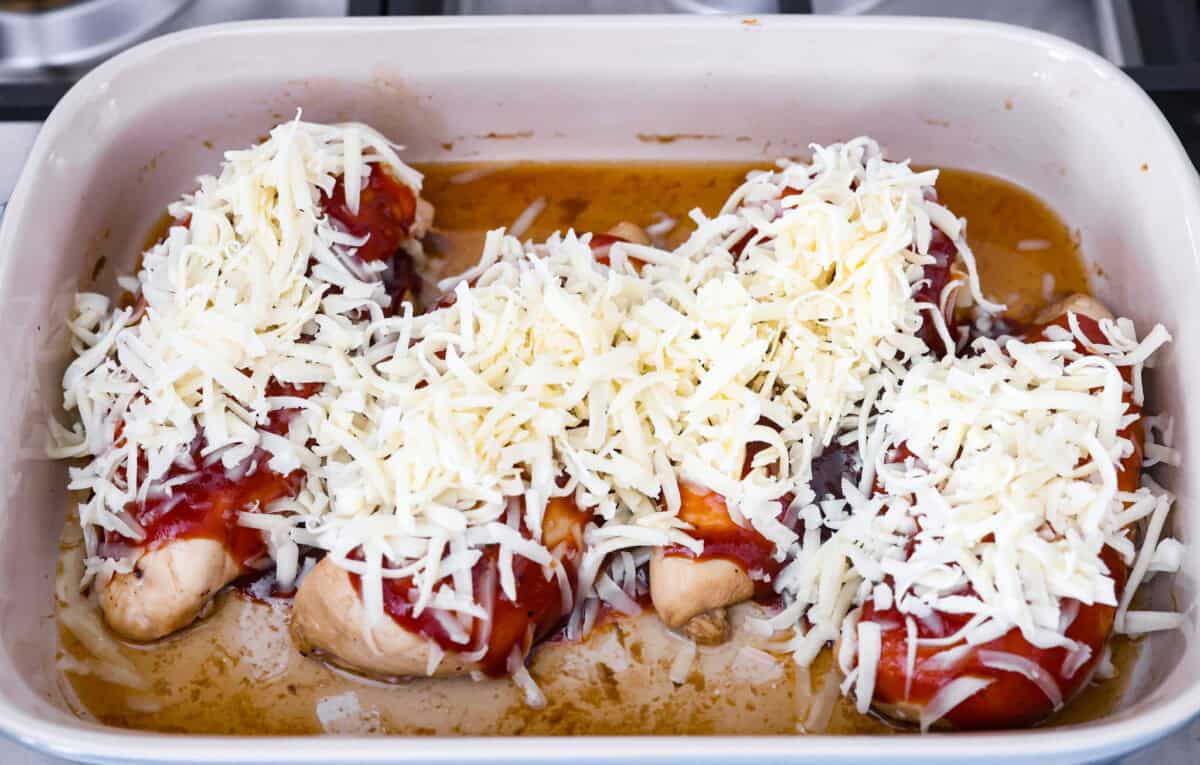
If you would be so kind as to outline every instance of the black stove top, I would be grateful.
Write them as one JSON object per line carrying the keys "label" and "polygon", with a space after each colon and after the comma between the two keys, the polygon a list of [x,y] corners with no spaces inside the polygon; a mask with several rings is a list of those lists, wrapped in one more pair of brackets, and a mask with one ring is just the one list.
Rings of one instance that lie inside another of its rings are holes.
{"label": "black stove top", "polygon": [[[1112,0],[1111,6],[1124,17],[1127,46],[1136,51],[1135,64],[1122,67],[1159,106],[1179,136],[1194,163],[1200,166],[1200,0]],[[79,70],[49,69],[38,76],[16,81],[0,81],[0,121],[42,121],[79,75]],[[443,15],[460,12],[464,0],[348,0],[345,7],[349,16]],[[794,14],[812,13],[814,3],[810,0],[778,0],[779,12]],[[0,39],[0,52],[5,43]]]}

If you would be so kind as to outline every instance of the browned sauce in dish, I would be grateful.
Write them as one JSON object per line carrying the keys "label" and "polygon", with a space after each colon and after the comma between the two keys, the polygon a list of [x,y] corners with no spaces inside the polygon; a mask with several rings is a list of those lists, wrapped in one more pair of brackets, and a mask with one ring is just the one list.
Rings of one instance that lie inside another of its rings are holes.
{"label": "browned sauce in dish", "polygon": [[[230,589],[217,598],[210,616],[189,629],[151,645],[124,644],[109,633],[95,607],[77,592],[81,571],[79,522],[70,516],[65,525],[58,571],[59,661],[62,688],[75,712],[110,725],[167,732],[245,734],[345,733],[446,734],[725,734],[882,733],[897,730],[874,717],[859,715],[838,690],[840,679],[828,650],[806,672],[781,653],[774,663],[761,661],[770,646],[735,626],[759,605],[744,604],[733,609],[734,638],[722,647],[700,647],[683,683],[672,683],[669,671],[684,645],[649,610],[638,618],[609,621],[580,645],[553,641],[536,650],[529,667],[548,699],[544,710],[527,708],[510,679],[419,679],[391,685],[360,679],[298,654],[288,633],[288,602],[251,600]],[[629,164],[425,165],[424,197],[437,207],[435,236],[428,242],[433,277],[447,276],[472,264],[487,229],[510,225],[537,199],[546,205],[522,236],[538,239],[562,228],[600,232],[625,219],[644,226],[668,216],[679,224],[661,237],[666,245],[680,242],[691,228],[687,213],[695,206],[713,214],[753,165]],[[1033,194],[1004,181],[970,172],[943,169],[937,184],[939,201],[969,221],[968,234],[986,293],[1009,304],[1011,314],[1020,320],[1061,295],[1088,290],[1075,239],[1061,220]],[[1048,724],[1066,724],[1097,718],[1115,708],[1136,652],[1135,643],[1119,636],[1111,642],[1118,678],[1090,686]]]}

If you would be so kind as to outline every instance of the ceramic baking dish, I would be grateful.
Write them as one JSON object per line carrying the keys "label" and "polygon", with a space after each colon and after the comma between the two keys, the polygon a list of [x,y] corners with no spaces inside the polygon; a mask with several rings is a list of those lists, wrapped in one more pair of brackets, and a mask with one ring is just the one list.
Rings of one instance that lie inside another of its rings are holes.
{"label": "ceramic baking dish", "polygon": [[643,18],[272,21],[199,29],[149,42],[104,64],[75,86],[47,120],[9,205],[0,236],[0,304],[9,327],[0,336],[0,627],[0,729],[38,748],[93,762],[381,761],[388,760],[796,762],[1067,762],[1111,757],[1161,737],[1200,710],[1200,653],[1195,606],[1200,556],[1190,556],[1174,581],[1159,581],[1155,599],[1173,601],[1188,615],[1184,630],[1149,639],[1120,710],[1109,718],[1077,727],[1028,732],[893,737],[595,738],[582,742],[565,739],[232,738],[141,734],[82,722],[63,709],[53,685],[52,572],[65,505],[63,467],[42,457],[46,417],[57,405],[67,348],[61,326],[73,293],[97,269],[100,285],[111,286],[115,268],[127,268],[164,204],[219,161],[218,148],[245,145],[300,107],[314,121],[363,119],[409,145],[408,160],[614,159],[765,160],[802,151],[806,145],[871,133],[897,156],[1002,175],[1039,193],[1074,227],[1095,276],[1094,291],[1144,326],[1161,319],[1177,337],[1155,376],[1154,401],[1174,414],[1185,466],[1169,478],[1179,497],[1174,530],[1186,543],[1200,543],[1195,481],[1200,474],[1200,411],[1184,393],[1185,382],[1200,379],[1200,299],[1200,183],[1173,132],[1148,98],[1114,66],[1082,48],[1050,36],[993,24],[938,20],[809,18]]}

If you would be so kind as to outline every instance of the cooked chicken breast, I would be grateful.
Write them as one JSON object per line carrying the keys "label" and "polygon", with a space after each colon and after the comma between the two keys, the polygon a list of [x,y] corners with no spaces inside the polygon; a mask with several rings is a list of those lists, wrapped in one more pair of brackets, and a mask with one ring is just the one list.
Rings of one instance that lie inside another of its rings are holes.
{"label": "cooked chicken breast", "polygon": [[719,558],[700,560],[686,557],[666,555],[661,549],[656,549],[651,556],[649,575],[652,602],[662,621],[672,629],[680,628],[693,618],[711,610],[735,604],[753,597],[755,589],[753,581],[747,572],[735,562]]}
{"label": "cooked chicken breast", "polygon": [[[300,652],[317,654],[334,664],[355,672],[384,677],[424,676],[428,674],[431,650],[438,652],[432,641],[402,626],[386,615],[368,628],[366,610],[349,573],[327,558],[319,563],[301,582],[292,608],[292,633]],[[592,514],[576,508],[572,499],[560,497],[551,499],[547,505],[542,524],[542,542],[559,561],[572,567],[583,545],[583,531]],[[517,609],[523,619],[527,606],[532,623],[508,621],[503,628],[507,630],[516,625],[514,649],[525,657],[538,637],[535,615],[543,605],[522,603]],[[450,676],[485,670],[480,663],[466,659],[460,652],[446,650],[432,676]],[[554,608],[560,606],[555,586]],[[555,618],[561,612],[552,610],[548,615]],[[536,576],[542,576],[540,566]]]}
{"label": "cooked chicken breast", "polygon": [[629,221],[621,221],[609,229],[606,233],[634,244],[645,245],[651,245],[650,238],[642,227]]}
{"label": "cooked chicken breast", "polygon": [[[755,580],[749,575],[753,565],[744,558],[733,560],[718,553],[709,557],[693,557],[687,553],[671,554],[660,548],[652,552],[649,568],[650,591],[653,604],[662,621],[671,629],[678,629],[699,615],[750,599],[756,594]],[[679,482],[681,504],[678,517],[692,526],[692,535],[705,541],[706,547],[734,540],[744,543],[746,550],[755,550],[765,563],[774,546],[752,529],[739,526],[728,513],[724,498],[715,493],[685,482]],[[713,635],[712,626],[699,624],[685,630],[690,634]]]}
{"label": "cooked chicken breast", "polygon": [[[906,630],[884,628],[882,632],[882,657],[878,666],[872,709],[885,718],[916,724],[928,707],[938,686],[931,687],[930,678],[941,678],[942,685],[958,677],[982,671],[966,657],[940,671],[921,664],[935,649],[918,649],[915,677],[910,675]],[[1052,710],[1051,701],[1021,674],[983,670],[982,675],[993,682],[954,710],[955,717],[941,724],[949,727],[972,728],[998,728],[1032,724]],[[1085,685],[1096,664],[1095,660],[1087,662],[1076,675],[1067,679],[1060,677],[1062,664],[1060,657],[1030,645],[1015,630],[1002,639],[1001,648],[1041,667],[1045,676],[1069,698]],[[1094,657],[1099,657],[1112,629],[1114,606],[1095,604],[1080,604],[1067,632],[1068,636],[1086,646]],[[1074,294],[1041,310],[1033,322],[1037,326],[1047,325],[1072,312],[1097,320],[1114,317],[1108,308],[1091,296]],[[1141,456],[1134,456],[1123,466],[1121,474],[1128,490],[1137,485]],[[1109,548],[1108,570],[1118,572],[1118,582],[1124,582],[1125,572],[1116,553]],[[841,653],[840,637],[833,651]],[[996,649],[995,645],[988,643],[982,649]]]}
{"label": "cooked chicken breast", "polygon": [[[303,654],[318,654],[325,660],[353,671],[385,677],[421,676],[427,673],[432,642],[402,627],[386,615],[368,629],[366,610],[348,572],[326,557],[303,580],[293,603],[291,629],[296,645]],[[441,677],[465,674],[480,669],[478,665],[464,659],[459,653],[447,651],[432,674]]]}
{"label": "cooked chicken breast", "polygon": [[1035,324],[1045,324],[1053,321],[1069,312],[1073,312],[1096,320],[1113,318],[1112,312],[1100,301],[1092,296],[1078,293],[1069,296],[1058,302],[1044,308],[1035,318]]}
{"label": "cooked chicken breast", "polygon": [[101,609],[109,626],[122,637],[137,641],[156,640],[189,625],[220,590],[238,576],[241,568],[220,541],[204,538],[175,539],[162,546],[144,553],[130,573],[116,575],[100,589],[99,596]]}

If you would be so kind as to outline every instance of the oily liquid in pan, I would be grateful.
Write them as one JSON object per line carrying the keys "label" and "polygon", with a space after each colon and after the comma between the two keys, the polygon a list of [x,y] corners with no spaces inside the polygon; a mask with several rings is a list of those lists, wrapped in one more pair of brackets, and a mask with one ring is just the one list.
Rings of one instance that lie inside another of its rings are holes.
{"label": "oily liquid in pan", "polygon": [[[419,679],[392,685],[363,680],[297,654],[288,633],[288,605],[253,602],[229,590],[220,596],[210,617],[177,635],[148,646],[134,646],[104,636],[105,650],[119,652],[136,677],[133,688],[100,676],[97,660],[73,632],[104,634],[96,608],[77,595],[80,567],[78,523],[70,517],[64,531],[59,568],[60,665],[64,692],[77,713],[111,725],[170,732],[245,734],[346,733],[447,734],[714,734],[877,733],[895,730],[875,717],[859,715],[836,689],[840,679],[828,650],[805,672],[785,657],[765,667],[750,646],[765,647],[761,640],[736,629],[730,644],[700,649],[684,683],[674,686],[668,671],[684,644],[665,629],[650,611],[635,619],[611,620],[580,645],[552,642],[536,650],[529,668],[547,697],[547,708],[532,711],[509,680]],[[523,237],[541,238],[559,228],[601,232],[622,219],[646,226],[661,211],[681,222],[666,238],[672,245],[690,230],[686,212],[697,206],[713,215],[753,165],[522,164],[512,166],[426,165],[423,196],[436,206],[436,237],[427,243],[438,278],[473,265],[486,229],[509,224],[539,197],[546,207]],[[968,237],[976,255],[985,293],[1008,304],[1013,317],[1025,320],[1056,295],[1087,291],[1087,281],[1071,231],[1041,201],[1022,189],[985,175],[944,169],[937,184],[940,201],[969,221]],[[1119,637],[1111,644],[1119,678],[1090,686],[1049,723],[1058,724],[1094,719],[1114,708],[1137,651],[1134,642]],[[749,604],[734,608],[734,624],[758,606]]]}

